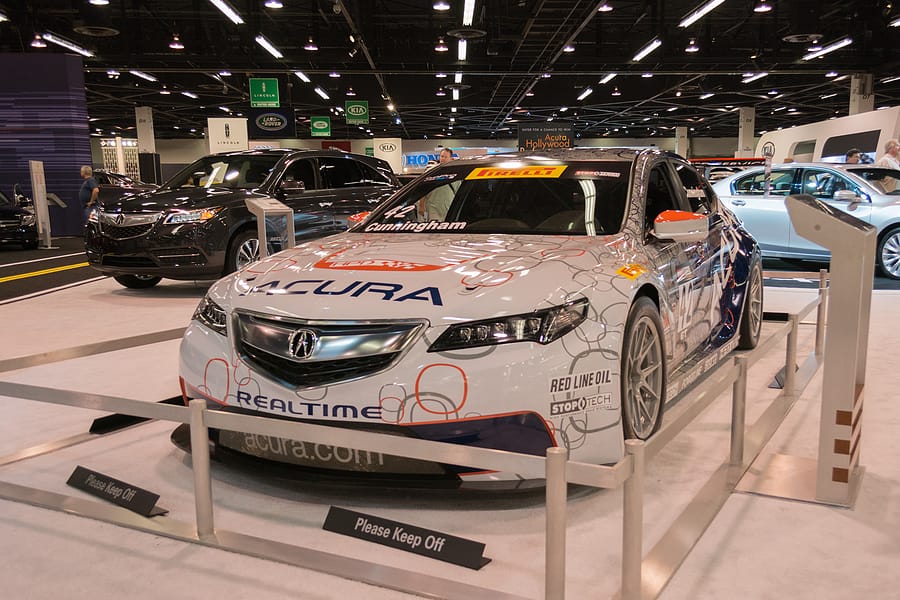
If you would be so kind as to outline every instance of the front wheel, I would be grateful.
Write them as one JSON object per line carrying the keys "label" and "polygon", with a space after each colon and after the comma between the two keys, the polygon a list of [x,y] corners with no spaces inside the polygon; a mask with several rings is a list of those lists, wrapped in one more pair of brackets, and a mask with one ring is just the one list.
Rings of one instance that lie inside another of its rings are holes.
{"label": "front wheel", "polygon": [[760,338],[763,316],[763,277],[760,259],[754,259],[751,265],[745,289],[745,296],[740,321],[738,348],[748,350],[756,347]]}
{"label": "front wheel", "polygon": [[661,426],[665,395],[665,358],[661,322],[656,305],[648,297],[639,297],[631,308],[625,328],[622,351],[621,370],[621,387],[624,434],[626,438],[648,439]]}
{"label": "front wheel", "polygon": [[232,241],[228,252],[226,266],[226,273],[230,273],[238,271],[250,264],[259,260],[259,240],[256,231],[247,229],[238,233]]}
{"label": "front wheel", "polygon": [[150,288],[156,285],[161,281],[161,277],[146,275],[136,275],[129,274],[116,276],[113,278],[122,286],[133,289],[145,289]]}
{"label": "front wheel", "polygon": [[877,261],[881,271],[887,277],[895,280],[900,279],[900,228],[895,227],[884,234],[878,245],[877,256]]}

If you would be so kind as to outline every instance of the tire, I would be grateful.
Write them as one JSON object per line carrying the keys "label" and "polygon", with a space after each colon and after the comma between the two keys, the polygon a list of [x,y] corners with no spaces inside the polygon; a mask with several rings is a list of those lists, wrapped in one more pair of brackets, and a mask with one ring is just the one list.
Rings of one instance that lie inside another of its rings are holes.
{"label": "tire", "polygon": [[665,355],[661,322],[656,305],[648,297],[639,297],[631,307],[625,328],[622,349],[621,374],[622,419],[625,438],[647,440],[661,426],[665,397]]}
{"label": "tire", "polygon": [[143,275],[129,275],[123,275],[115,276],[114,279],[122,286],[133,289],[145,289],[153,287],[159,283],[162,278],[157,276]]}
{"label": "tire", "polygon": [[760,259],[755,258],[751,264],[745,290],[745,297],[741,313],[738,347],[739,349],[748,350],[756,347],[760,338],[763,316],[763,277]]}
{"label": "tire", "polygon": [[256,230],[246,229],[241,231],[232,239],[226,259],[225,274],[238,271],[255,261],[259,260],[259,242]]}
{"label": "tire", "polygon": [[886,232],[879,241],[877,249],[877,263],[881,272],[888,278],[896,280],[900,279],[900,227],[896,227]]}

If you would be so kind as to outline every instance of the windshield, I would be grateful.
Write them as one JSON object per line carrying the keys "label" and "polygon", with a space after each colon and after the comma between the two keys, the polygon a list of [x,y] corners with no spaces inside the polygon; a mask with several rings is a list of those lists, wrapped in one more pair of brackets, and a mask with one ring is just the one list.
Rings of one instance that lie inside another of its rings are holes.
{"label": "windshield", "polygon": [[164,184],[163,189],[170,190],[198,187],[206,188],[219,187],[234,189],[252,189],[260,186],[279,159],[279,156],[259,155],[235,155],[231,156],[209,156],[201,159],[184,169]]}
{"label": "windshield", "polygon": [[864,167],[847,169],[852,173],[867,180],[874,189],[881,194],[900,195],[900,185],[897,184],[900,182],[900,171],[884,168]]}
{"label": "windshield", "polygon": [[409,185],[391,202],[381,207],[354,232],[441,233],[520,233],[574,235],[602,235],[618,233],[624,218],[631,162],[619,161],[598,162],[506,167],[502,166],[445,165],[416,184]]}

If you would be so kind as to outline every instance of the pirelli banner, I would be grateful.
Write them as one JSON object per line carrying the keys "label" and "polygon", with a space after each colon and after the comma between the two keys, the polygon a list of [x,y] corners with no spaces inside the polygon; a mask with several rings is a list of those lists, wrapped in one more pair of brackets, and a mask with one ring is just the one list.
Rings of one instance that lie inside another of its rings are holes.
{"label": "pirelli banner", "polygon": [[518,126],[518,145],[519,151],[545,151],[573,147],[574,134],[573,125],[542,123],[540,124],[524,124]]}

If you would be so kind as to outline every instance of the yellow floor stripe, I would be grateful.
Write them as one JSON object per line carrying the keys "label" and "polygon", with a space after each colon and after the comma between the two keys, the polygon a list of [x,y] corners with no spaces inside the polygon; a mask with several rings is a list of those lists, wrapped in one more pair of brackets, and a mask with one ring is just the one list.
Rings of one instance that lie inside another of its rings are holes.
{"label": "yellow floor stripe", "polygon": [[89,266],[89,262],[80,263],[47,269],[26,273],[4,277],[0,278],[0,283],[37,276],[68,270]]}

